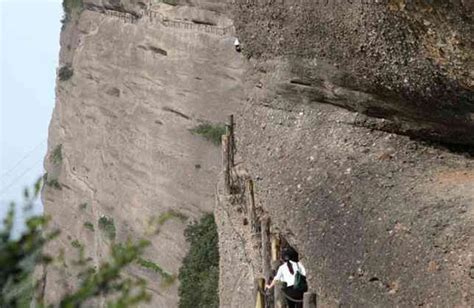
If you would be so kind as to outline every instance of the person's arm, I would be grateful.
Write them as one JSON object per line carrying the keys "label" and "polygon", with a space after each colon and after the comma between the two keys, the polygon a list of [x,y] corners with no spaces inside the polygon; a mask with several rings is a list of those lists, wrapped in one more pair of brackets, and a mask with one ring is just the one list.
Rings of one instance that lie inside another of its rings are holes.
{"label": "person's arm", "polygon": [[278,277],[276,277],[272,280],[271,284],[268,285],[268,283],[265,287],[266,289],[270,289],[273,288],[277,280],[276,278]]}
{"label": "person's arm", "polygon": [[272,284],[270,284],[265,285],[266,290],[267,289],[269,289],[273,288],[276,283],[276,281],[278,281],[282,279],[282,274],[281,267],[280,267],[277,272],[277,273],[271,283]]}

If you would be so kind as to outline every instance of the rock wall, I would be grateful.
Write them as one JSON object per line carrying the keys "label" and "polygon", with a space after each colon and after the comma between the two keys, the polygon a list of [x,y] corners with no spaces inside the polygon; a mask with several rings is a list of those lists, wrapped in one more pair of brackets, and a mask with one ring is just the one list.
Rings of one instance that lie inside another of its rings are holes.
{"label": "rock wall", "polygon": [[256,182],[258,199],[274,226],[299,252],[308,271],[311,289],[318,293],[321,307],[415,307],[472,307],[473,273],[474,166],[472,158],[473,101],[472,74],[472,5],[466,1],[269,1],[248,2],[236,0],[234,22],[245,53],[250,60],[246,76],[246,104],[236,119],[237,127],[238,162],[244,165]]}
{"label": "rock wall", "polygon": [[243,162],[256,182],[258,200],[271,219],[273,226],[298,250],[307,269],[310,286],[319,296],[319,304],[324,307],[354,306],[359,307],[411,307],[416,306],[439,307],[471,307],[474,282],[472,277],[473,255],[474,165],[471,157],[458,154],[398,135],[370,129],[357,125],[360,114],[326,104],[302,104],[307,98],[304,92],[288,92],[280,86],[289,76],[282,61],[258,63],[248,81],[249,97],[247,106],[237,119],[237,143],[239,147],[239,162]]}
{"label": "rock wall", "polygon": [[323,0],[269,1],[257,1],[235,0],[235,20],[237,29],[247,55],[259,59],[285,58],[284,62],[289,66],[288,86],[306,92],[306,101],[332,104],[365,114],[374,119],[385,119],[384,123],[369,124],[384,130],[452,144],[474,144],[472,132],[474,128],[474,90],[473,27],[474,22],[472,1],[410,0],[377,0],[331,1]]}
{"label": "rock wall", "polygon": [[[190,219],[214,208],[215,183],[221,174],[219,149],[188,130],[203,122],[222,123],[228,114],[236,113],[237,163],[245,166],[256,183],[257,200],[262,212],[269,214],[273,230],[279,231],[301,254],[312,290],[318,292],[321,307],[357,306],[406,307],[472,307],[473,257],[474,164],[469,152],[473,143],[472,42],[472,5],[467,1],[312,1],[233,1],[233,16],[228,15],[230,0],[180,0],[176,6],[148,0],[84,0],[84,10],[67,23],[62,31],[57,101],[50,128],[49,151],[45,162],[49,183],[43,193],[46,214],[53,214],[52,226],[63,230],[60,240],[48,248],[51,253],[65,253],[67,260],[76,255],[71,242],[81,241],[93,263],[99,264],[112,240],[99,227],[99,219],[113,220],[118,241],[152,235],[152,245],[145,256],[171,274],[176,274],[187,249],[183,234],[185,221],[175,218],[159,224],[161,214],[177,213]],[[253,279],[262,274],[261,248],[242,219],[242,207],[219,193],[215,211],[220,235],[221,270],[220,291],[221,307],[250,307],[254,297]],[[73,264],[62,263],[49,267],[44,275],[47,301],[52,301],[77,284]],[[177,307],[177,282],[167,287],[155,272],[134,266],[129,274],[145,277],[154,296],[150,307]],[[237,33],[248,61],[233,50],[233,33]]]}
{"label": "rock wall", "polygon": [[[213,209],[215,180],[219,171],[220,157],[219,148],[189,130],[204,122],[219,123],[240,107],[243,95],[242,75],[244,66],[241,57],[233,50],[232,21],[225,15],[226,1],[188,1],[177,6],[152,1],[113,1],[85,0],[82,12],[65,24],[61,36],[60,68],[67,67],[66,71],[60,70],[56,92],[57,100],[50,127],[48,155],[45,164],[50,185],[44,186],[43,199],[46,214],[52,215],[51,227],[61,229],[61,238],[48,248],[49,253],[60,254],[62,250],[68,261],[77,257],[71,242],[77,240],[84,245],[88,257],[97,265],[107,253],[112,240],[100,228],[98,221],[103,217],[113,222],[116,230],[116,241],[148,237],[152,243],[144,256],[172,275],[176,275],[187,249],[183,231],[187,222]],[[161,276],[149,269],[134,266],[129,274],[143,276],[148,282],[149,290],[154,295],[149,307],[177,307],[177,280],[170,286],[163,285]],[[48,303],[71,289],[77,282],[75,268],[70,262],[47,267],[45,292]],[[175,212],[179,217],[160,222],[160,216]],[[62,159],[53,161],[54,151],[61,145]],[[64,72],[73,72],[69,79]],[[183,214],[189,220],[183,221]]]}

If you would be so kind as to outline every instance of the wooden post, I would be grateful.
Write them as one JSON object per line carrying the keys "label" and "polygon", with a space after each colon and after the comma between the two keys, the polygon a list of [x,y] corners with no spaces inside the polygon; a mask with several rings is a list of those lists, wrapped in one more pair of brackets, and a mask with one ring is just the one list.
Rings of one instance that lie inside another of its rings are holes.
{"label": "wooden post", "polygon": [[317,297],[316,293],[306,293],[304,294],[303,303],[303,308],[317,308]]}
{"label": "wooden post", "polygon": [[226,194],[230,194],[230,181],[229,158],[229,136],[227,135],[223,135],[222,138],[222,159],[224,175],[224,190]]}
{"label": "wooden post", "polygon": [[[271,269],[271,249],[269,236],[270,234],[270,219],[266,216],[262,218],[261,223],[262,253],[262,267],[264,276],[267,281],[270,281]],[[266,298],[267,303],[267,307],[272,307],[274,303],[273,300],[273,293]]]}
{"label": "wooden post", "polygon": [[272,259],[272,263],[278,262],[280,258],[280,238],[278,234],[273,234],[271,240],[271,249],[272,255],[271,253]]}
{"label": "wooden post", "polygon": [[234,152],[235,148],[234,135],[234,119],[233,115],[230,115],[229,118],[228,122],[227,133],[229,137],[229,149],[230,147],[229,154],[229,163],[231,168],[234,167]]}
{"label": "wooden post", "polygon": [[265,279],[263,278],[257,278],[256,285],[256,291],[257,289],[256,298],[256,303],[255,308],[265,308],[265,297],[263,294],[265,286]]}
{"label": "wooden post", "polygon": [[255,203],[254,186],[253,182],[250,178],[247,183],[249,194],[249,208],[248,212],[250,225],[251,227],[251,231],[253,234],[257,233],[257,225],[255,209]]}
{"label": "wooden post", "polygon": [[269,218],[267,217],[263,217],[261,222],[261,226],[262,230],[261,229],[262,243],[262,267],[264,276],[267,281],[270,277],[271,269],[270,259],[271,260],[270,252],[269,233]]}
{"label": "wooden post", "polygon": [[[279,235],[277,234],[272,234],[271,237],[271,267],[274,273],[275,272],[276,272],[280,264],[279,262],[280,242]],[[273,299],[274,303],[274,307],[283,308],[282,296],[281,291],[281,284],[278,284],[274,289],[274,294]]]}
{"label": "wooden post", "polygon": [[274,294],[275,308],[285,308],[287,307],[285,298],[284,297],[282,287],[283,289],[283,285],[282,283],[278,283],[274,288]]}

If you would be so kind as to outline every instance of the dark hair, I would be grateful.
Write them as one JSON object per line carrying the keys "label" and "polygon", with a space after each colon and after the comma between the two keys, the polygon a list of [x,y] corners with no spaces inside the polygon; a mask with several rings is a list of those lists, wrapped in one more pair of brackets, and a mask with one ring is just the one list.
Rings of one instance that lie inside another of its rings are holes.
{"label": "dark hair", "polygon": [[291,258],[290,254],[288,250],[284,250],[282,254],[282,257],[285,262],[286,263],[289,270],[292,275],[294,274],[294,271],[291,262],[290,263]]}

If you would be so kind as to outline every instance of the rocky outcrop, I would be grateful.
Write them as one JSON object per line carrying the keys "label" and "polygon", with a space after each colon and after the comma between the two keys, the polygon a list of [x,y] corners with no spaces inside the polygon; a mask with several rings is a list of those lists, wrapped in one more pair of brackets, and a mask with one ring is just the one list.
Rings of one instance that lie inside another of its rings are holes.
{"label": "rocky outcrop", "polygon": [[319,102],[332,104],[373,117],[386,120],[384,125],[379,125],[380,129],[453,144],[474,144],[472,132],[474,128],[474,90],[473,28],[472,1],[424,1],[386,0],[378,1],[274,1],[272,6],[263,1],[249,2],[245,0],[236,0],[235,18],[237,29],[247,55],[254,58],[265,59],[279,58],[288,65],[284,91],[304,91],[307,103]]}
{"label": "rocky outcrop", "polygon": [[[53,215],[52,226],[62,229],[60,240],[49,246],[49,252],[63,254],[70,260],[77,256],[73,246],[83,244],[92,263],[99,264],[113,241],[150,237],[153,243],[144,257],[174,276],[187,249],[183,234],[186,221],[214,208],[215,185],[220,175],[220,149],[189,131],[203,122],[221,123],[229,113],[236,113],[237,166],[244,166],[255,181],[258,207],[270,219],[272,232],[277,232],[298,250],[308,271],[311,289],[319,294],[320,306],[472,307],[474,169],[470,151],[473,145],[472,6],[470,1],[261,1],[233,0],[233,16],[228,15],[231,1],[203,0],[158,1],[138,0],[84,0],[82,7],[67,19],[62,33],[56,104],[50,128],[49,149],[45,165],[48,173],[43,199],[46,213]],[[220,298],[222,307],[248,307],[253,304],[254,279],[262,274],[261,245],[243,217],[245,201],[224,195],[218,188],[216,218],[220,235]],[[128,274],[145,277],[153,294],[152,308],[177,306],[177,282],[168,282],[151,270],[136,266]],[[51,302],[77,284],[73,263],[63,263],[48,267],[44,275],[46,298]],[[248,61],[234,50],[233,43],[236,32]]]}
{"label": "rocky outcrop", "polygon": [[[256,182],[257,199],[271,220],[273,229],[286,238],[298,251],[307,269],[311,289],[317,293],[320,307],[471,307],[474,287],[472,276],[473,256],[474,165],[472,159],[473,127],[472,5],[467,1],[269,1],[236,1],[234,14],[237,31],[251,67],[246,74],[246,104],[237,118],[238,165],[244,165]],[[231,255],[236,259],[245,255],[246,227],[238,223],[242,215],[227,204],[227,213],[238,227],[231,237],[232,243],[222,243],[221,253],[227,255],[234,246],[240,254]],[[229,287],[221,297],[231,307],[243,307],[237,300],[231,301],[233,291]],[[220,273],[228,286],[227,276],[246,278],[245,269],[236,266],[234,273]],[[262,274],[262,260],[253,266],[254,279]],[[253,285],[247,284],[246,294],[256,294]],[[228,218],[221,226],[222,232],[229,232]]]}
{"label": "rocky outcrop", "polygon": [[412,307],[422,306],[471,307],[473,281],[470,276],[473,260],[474,165],[471,158],[412,140],[407,137],[374,130],[358,125],[360,114],[326,104],[294,104],[306,100],[305,91],[295,95],[282,94],[279,80],[288,78],[278,61],[257,65],[248,85],[249,99],[243,113],[236,119],[240,161],[244,163],[256,182],[258,200],[269,215],[273,225],[299,252],[308,271],[311,289],[318,294],[321,307],[356,306]]}
{"label": "rocky outcrop", "polygon": [[[226,3],[221,1],[192,1],[176,6],[148,1],[113,1],[85,0],[81,8],[75,8],[74,18],[66,23],[62,31],[60,63],[61,68],[57,85],[57,101],[50,127],[48,156],[45,162],[50,185],[46,185],[43,195],[45,213],[53,216],[51,226],[62,230],[60,239],[48,248],[50,253],[58,254],[63,250],[67,260],[74,260],[77,254],[71,243],[76,240],[83,244],[90,261],[98,265],[107,253],[112,240],[120,241],[148,237],[152,243],[144,258],[156,264],[171,275],[176,275],[187,249],[183,233],[186,222],[212,210],[214,205],[214,180],[220,171],[217,166],[220,155],[218,147],[189,131],[201,123],[219,123],[238,108],[243,97],[241,79],[244,64],[233,48],[232,21],[224,14]],[[149,269],[137,266],[130,269],[130,274],[145,278],[153,295],[152,307],[177,307],[177,282],[163,281],[159,274]],[[47,301],[52,301],[71,289],[77,283],[76,270],[71,262],[47,267],[45,288]],[[51,159],[60,145],[61,159]],[[192,21],[207,21],[206,26]]]}

